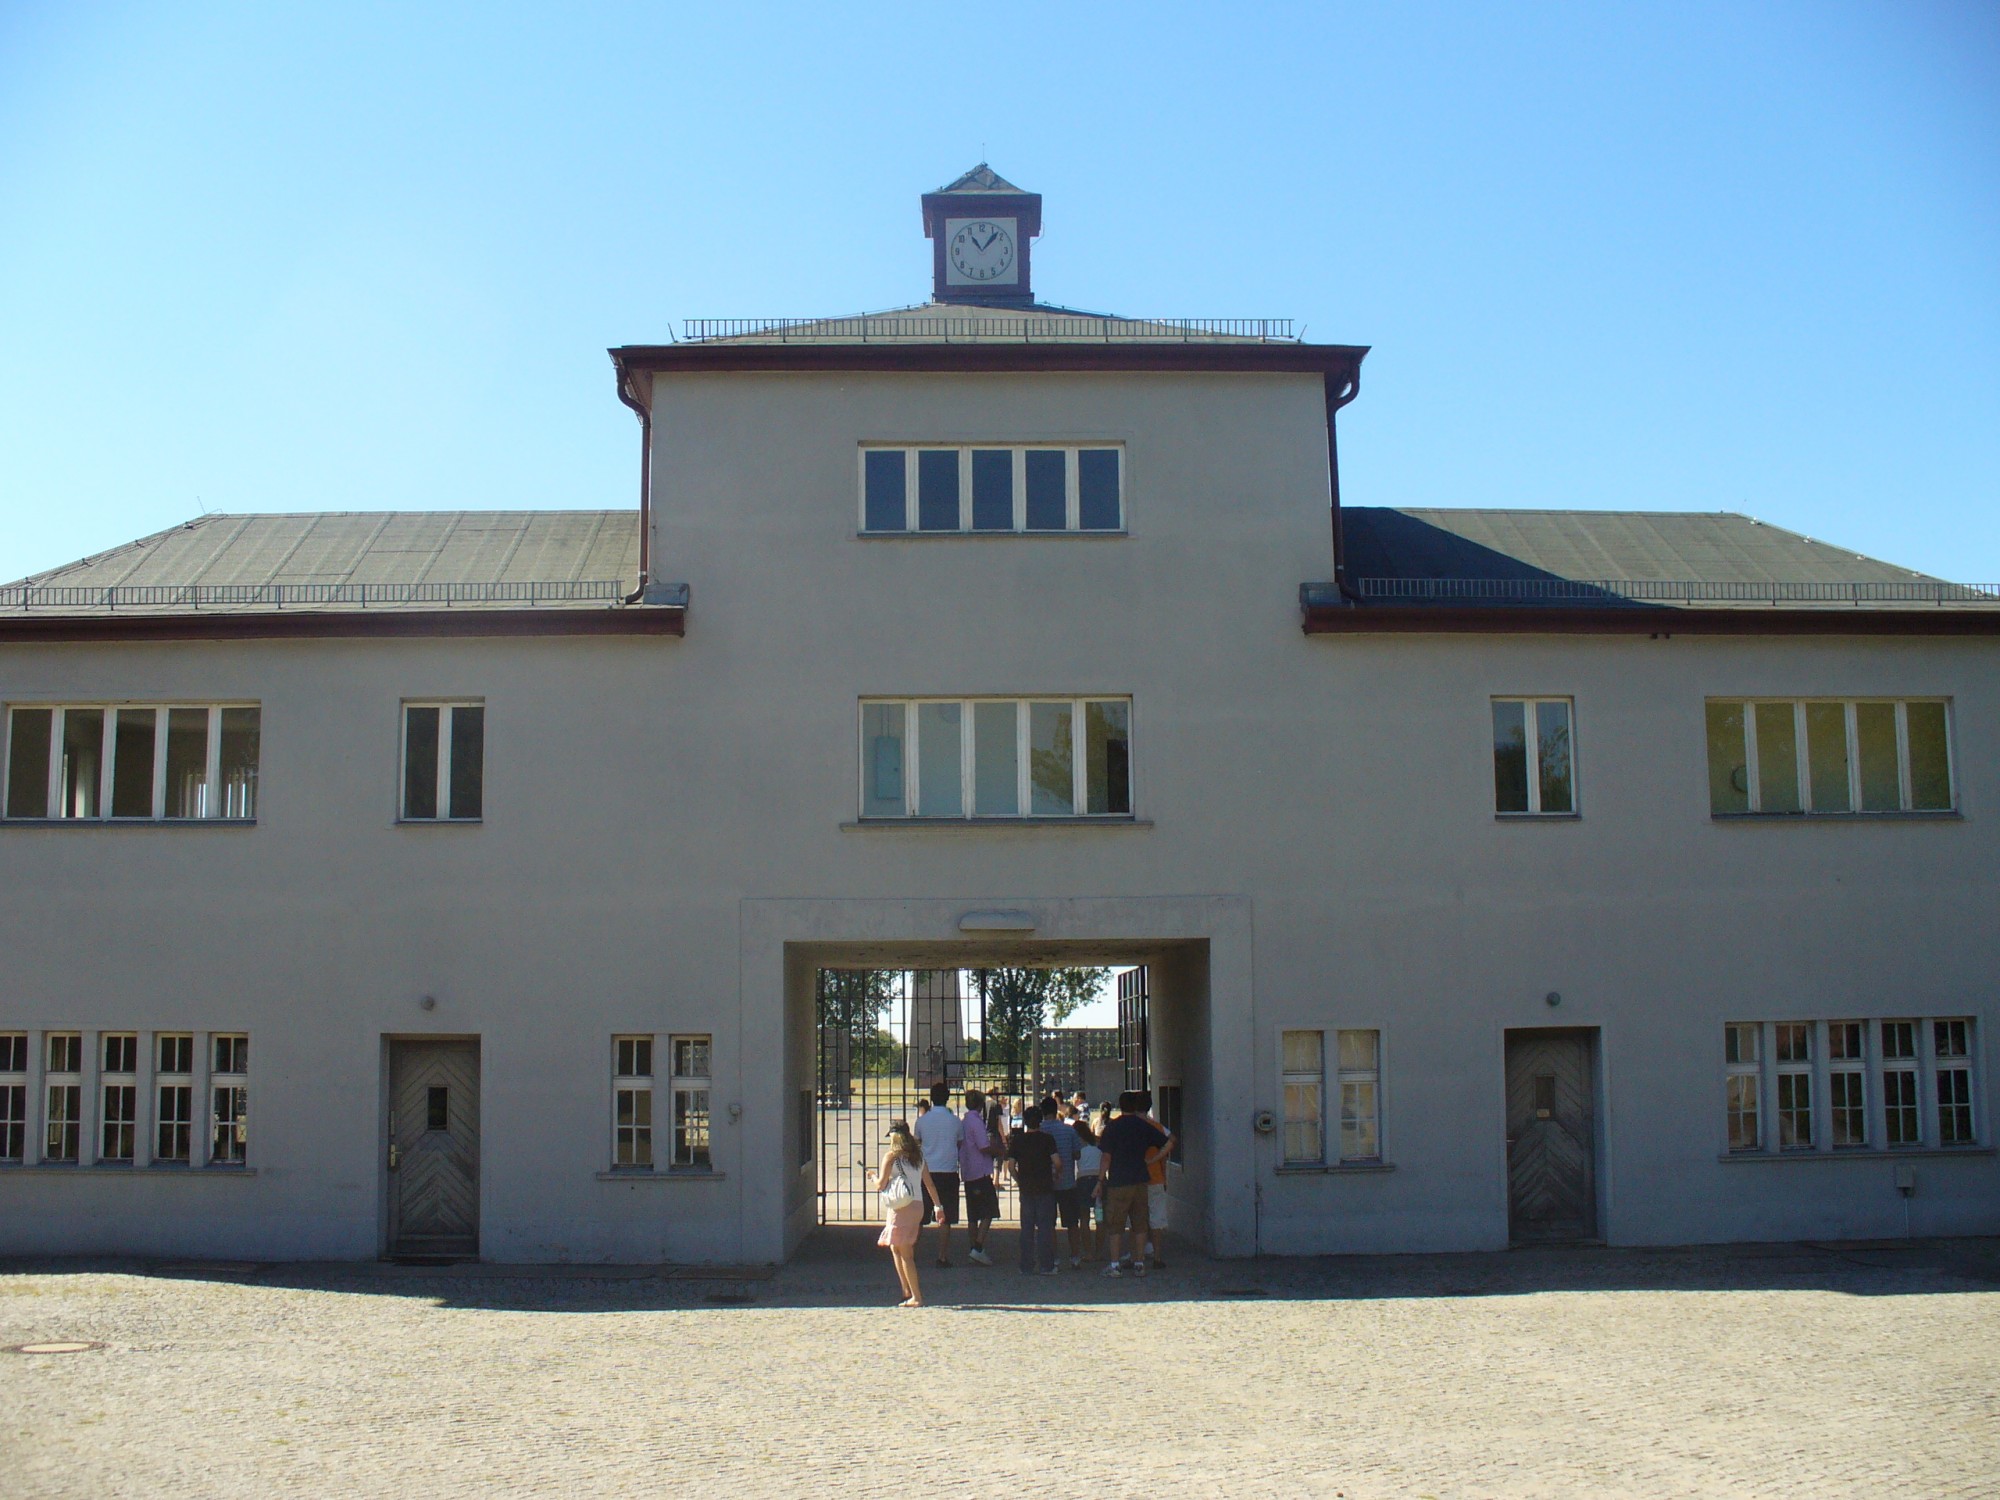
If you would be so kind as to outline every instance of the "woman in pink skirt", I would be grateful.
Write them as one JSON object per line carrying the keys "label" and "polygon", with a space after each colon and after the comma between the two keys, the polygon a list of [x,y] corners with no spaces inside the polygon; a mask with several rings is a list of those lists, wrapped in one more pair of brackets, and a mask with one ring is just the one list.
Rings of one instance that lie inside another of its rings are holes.
{"label": "woman in pink skirt", "polygon": [[922,1151],[906,1120],[895,1120],[888,1131],[889,1148],[882,1163],[877,1184],[885,1212],[885,1225],[877,1242],[890,1250],[897,1275],[906,1296],[900,1307],[915,1307],[924,1305],[914,1256],[926,1193],[942,1202],[924,1160]]}

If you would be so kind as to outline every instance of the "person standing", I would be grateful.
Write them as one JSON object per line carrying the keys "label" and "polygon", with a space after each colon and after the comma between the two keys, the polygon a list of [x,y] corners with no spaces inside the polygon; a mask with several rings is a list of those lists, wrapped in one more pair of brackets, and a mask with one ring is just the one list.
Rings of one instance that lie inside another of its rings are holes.
{"label": "person standing", "polygon": [[962,1175],[970,1246],[967,1259],[981,1265],[992,1265],[985,1247],[988,1232],[999,1211],[997,1190],[993,1178],[995,1155],[994,1137],[986,1118],[986,1098],[980,1090],[968,1089],[965,1094],[965,1111],[961,1127],[958,1161]]}
{"label": "person standing", "polygon": [[[1106,1204],[1106,1225],[1111,1261],[1104,1274],[1119,1277],[1128,1267],[1134,1275],[1146,1275],[1145,1248],[1148,1236],[1149,1151],[1170,1148],[1173,1139],[1146,1116],[1148,1101],[1144,1090],[1127,1090],[1119,1096],[1120,1114],[1107,1125],[1098,1140],[1104,1154],[1103,1180]],[[1125,1249],[1121,1258],[1118,1244],[1122,1235]]]}
{"label": "person standing", "polygon": [[921,1146],[926,1170],[926,1187],[922,1222],[938,1224],[935,1265],[947,1269],[951,1264],[949,1252],[951,1226],[958,1222],[960,1207],[960,1155],[961,1121],[949,1106],[950,1086],[941,1080],[928,1090],[931,1108],[918,1117],[914,1134]]}
{"label": "person standing", "polygon": [[1093,1124],[1079,1115],[1076,1126],[1082,1143],[1076,1167],[1075,1195],[1081,1207],[1084,1260],[1095,1261],[1101,1257],[1103,1210],[1100,1191],[1102,1154],[1098,1141],[1098,1133],[1107,1121],[1108,1110],[1102,1110]]}
{"label": "person standing", "polygon": [[[1147,1153],[1149,1237],[1145,1249],[1151,1269],[1166,1269],[1164,1254],[1165,1236],[1168,1225],[1168,1198],[1166,1188],[1167,1165],[1178,1142],[1154,1148]],[[1164,1132],[1165,1128],[1152,1113],[1151,1091],[1143,1091],[1145,1096],[1143,1107],[1150,1122]]]}
{"label": "person standing", "polygon": [[1057,1220],[1067,1234],[1072,1269],[1080,1267],[1087,1203],[1078,1189],[1078,1164],[1084,1146],[1080,1130],[1065,1119],[1063,1107],[1052,1094],[1041,1101],[1042,1130],[1054,1140],[1058,1158],[1055,1185]]}
{"label": "person standing", "polygon": [[1041,1108],[1030,1106],[1023,1112],[1022,1128],[1011,1136],[1008,1148],[1018,1195],[1021,1230],[1020,1269],[1023,1274],[1056,1275],[1055,1257],[1056,1181],[1061,1159],[1054,1137],[1044,1129]]}
{"label": "person standing", "polygon": [[882,1199],[886,1222],[877,1243],[888,1248],[905,1298],[900,1307],[924,1306],[916,1261],[916,1248],[925,1196],[935,1196],[935,1185],[924,1160],[923,1149],[906,1121],[895,1120],[888,1131],[889,1146],[878,1173],[877,1190]]}

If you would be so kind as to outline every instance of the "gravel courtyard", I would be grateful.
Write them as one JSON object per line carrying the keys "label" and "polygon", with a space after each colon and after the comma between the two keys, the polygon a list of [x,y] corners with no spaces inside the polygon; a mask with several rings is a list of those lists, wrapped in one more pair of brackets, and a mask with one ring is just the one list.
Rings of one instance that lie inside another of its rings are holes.
{"label": "gravel courtyard", "polygon": [[381,1267],[182,1267],[109,1263],[0,1266],[0,1346],[71,1340],[100,1346],[70,1353],[0,1353],[0,1496],[258,1497],[635,1495],[996,1496],[1030,1487],[1071,1496],[1760,1496],[2000,1494],[2000,1241],[1231,1262],[1186,1259],[1138,1284],[1080,1274],[1030,1281],[1008,1267],[925,1270],[929,1309],[896,1311],[887,1259],[852,1231],[827,1231],[775,1276]]}

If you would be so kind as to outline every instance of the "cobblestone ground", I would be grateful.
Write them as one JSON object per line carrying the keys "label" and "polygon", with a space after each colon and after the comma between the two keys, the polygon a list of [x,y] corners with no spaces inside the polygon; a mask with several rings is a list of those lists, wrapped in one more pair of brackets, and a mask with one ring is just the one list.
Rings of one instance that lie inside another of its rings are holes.
{"label": "cobblestone ground", "polygon": [[926,1271],[930,1308],[895,1311],[886,1256],[843,1234],[826,1234],[773,1277],[729,1280],[492,1268],[29,1266],[0,1267],[0,1345],[83,1339],[102,1346],[69,1355],[0,1353],[0,1494],[7,1496],[234,1496],[997,1495],[1031,1486],[1070,1496],[1295,1495],[1370,1497],[1996,1495],[2000,1482],[2000,1243],[1577,1252],[1215,1263],[1186,1259],[1138,1284],[1080,1274],[1033,1281],[1003,1267]]}

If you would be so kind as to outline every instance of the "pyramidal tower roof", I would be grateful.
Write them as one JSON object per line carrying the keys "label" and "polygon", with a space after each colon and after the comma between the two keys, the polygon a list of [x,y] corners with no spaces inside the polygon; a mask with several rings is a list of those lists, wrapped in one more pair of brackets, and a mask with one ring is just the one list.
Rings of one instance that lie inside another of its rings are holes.
{"label": "pyramidal tower roof", "polygon": [[936,190],[941,193],[988,194],[997,193],[1021,193],[1025,191],[1003,178],[983,161],[950,183]]}

